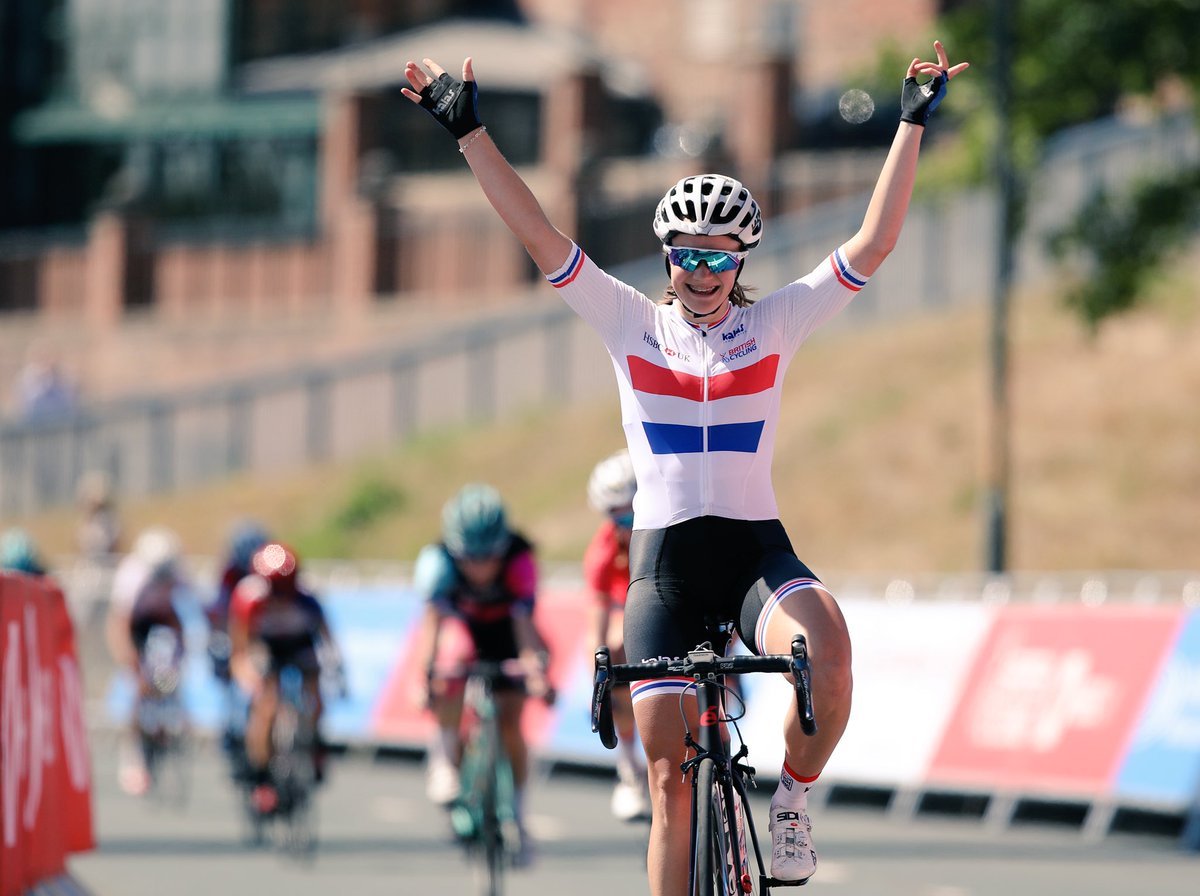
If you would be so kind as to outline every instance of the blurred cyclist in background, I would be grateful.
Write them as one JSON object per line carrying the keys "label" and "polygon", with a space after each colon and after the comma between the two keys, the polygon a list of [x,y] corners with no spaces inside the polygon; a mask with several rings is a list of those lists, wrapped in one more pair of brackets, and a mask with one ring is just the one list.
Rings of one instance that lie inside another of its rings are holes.
{"label": "blurred cyclist in background", "polygon": [[[590,507],[606,516],[591,540],[584,557],[584,579],[593,599],[592,646],[607,645],[614,663],[626,663],[623,634],[624,609],[629,583],[629,547],[633,526],[633,501],[636,490],[635,472],[628,450],[622,449],[597,464],[591,473],[587,489]],[[617,763],[618,780],[612,796],[611,809],[616,818],[628,821],[648,816],[649,811],[646,772],[640,743],[637,739],[628,684],[614,686],[612,693],[613,720],[619,737]]]}
{"label": "blurred cyclist in background", "polygon": [[[121,788],[134,795],[144,794],[149,786],[149,775],[140,752],[140,706],[143,699],[165,689],[177,687],[181,676],[185,642],[183,624],[176,605],[180,589],[187,588],[180,565],[182,553],[178,536],[166,527],[150,527],[138,534],[131,553],[122,558],[115,572],[107,619],[106,634],[111,655],[118,667],[128,671],[136,683],[137,694],[130,718],[130,733],[133,739],[123,750],[118,774]],[[168,643],[171,654],[166,669],[152,669],[145,663],[147,646]]]}
{"label": "blurred cyclist in background", "polygon": [[523,659],[527,670],[525,682],[501,682],[496,691],[501,737],[514,774],[515,812],[522,856],[527,859],[530,845],[523,818],[523,795],[528,776],[528,750],[521,727],[521,717],[527,693],[542,697],[550,695],[547,682],[548,650],[534,623],[533,613],[538,581],[534,550],[527,538],[510,528],[501,495],[490,485],[468,483],[442,509],[442,541],[421,549],[414,570],[415,585],[427,602],[418,638],[418,657],[426,673],[420,700],[435,716],[438,731],[428,750],[427,794],[433,802],[448,806],[459,794],[460,727],[463,707],[464,671],[473,658],[491,661]]}
{"label": "blurred cyclist in background", "polygon": [[279,802],[270,778],[271,732],[280,699],[280,672],[287,666],[295,667],[302,675],[302,684],[315,736],[314,773],[318,783],[324,779],[326,750],[319,730],[324,707],[320,686],[321,665],[340,666],[340,655],[318,598],[298,584],[300,562],[292,549],[278,542],[268,542],[251,556],[251,573],[235,585],[229,607],[230,671],[234,679],[250,698],[250,709],[245,734],[245,749],[253,791],[252,798],[257,811],[269,813]]}
{"label": "blurred cyclist in background", "polygon": [[47,574],[47,569],[40,556],[35,541],[27,531],[21,528],[16,527],[6,530],[0,538],[0,570],[27,574],[33,576],[42,576]]}
{"label": "blurred cyclist in background", "polygon": [[234,525],[230,533],[225,557],[221,568],[215,598],[204,610],[209,626],[208,652],[212,665],[213,673],[223,691],[225,719],[222,746],[236,763],[242,758],[242,735],[247,707],[240,698],[241,692],[233,682],[229,668],[231,651],[229,628],[229,611],[232,595],[238,583],[252,572],[251,563],[254,554],[271,540],[269,534],[261,524],[252,520],[243,520]]}

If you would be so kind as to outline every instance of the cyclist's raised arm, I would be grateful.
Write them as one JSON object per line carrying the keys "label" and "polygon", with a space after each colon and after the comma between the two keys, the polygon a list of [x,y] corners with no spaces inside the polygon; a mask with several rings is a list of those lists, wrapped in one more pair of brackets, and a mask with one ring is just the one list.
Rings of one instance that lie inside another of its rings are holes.
{"label": "cyclist's raised arm", "polygon": [[[945,94],[947,82],[969,66],[965,61],[950,67],[945,50],[940,42],[935,41],[936,62],[913,59],[907,70],[902,93],[900,124],[876,185],[861,228],[844,246],[847,261],[854,270],[869,278],[876,271],[895,246],[908,211],[925,122]],[[931,76],[931,80],[920,86],[916,81],[917,76]]]}
{"label": "cyclist's raised arm", "polygon": [[453,135],[488,200],[543,273],[548,274],[560,268],[567,259],[571,241],[551,224],[536,197],[504,157],[479,120],[476,105],[478,90],[473,74],[472,61],[469,56],[463,63],[462,81],[456,80],[431,59],[424,59],[424,67],[409,61],[404,74],[413,89],[403,88],[402,93],[412,101],[427,109],[437,122]]}

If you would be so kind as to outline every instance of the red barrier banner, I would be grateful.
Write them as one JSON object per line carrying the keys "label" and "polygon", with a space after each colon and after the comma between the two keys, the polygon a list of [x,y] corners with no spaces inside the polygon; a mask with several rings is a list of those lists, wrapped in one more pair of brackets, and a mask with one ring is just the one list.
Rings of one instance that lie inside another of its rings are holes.
{"label": "red barrier banner", "polygon": [[90,788],[90,767],[80,677],[72,625],[61,590],[49,579],[0,573],[0,896],[17,896],[45,880],[63,873],[67,854],[93,848]]}
{"label": "red barrier banner", "polygon": [[926,777],[932,783],[1024,792],[1040,791],[1091,796],[1107,793],[1153,683],[1184,618],[1181,608],[1139,607],[1018,607],[1001,609],[967,677],[960,698]]}

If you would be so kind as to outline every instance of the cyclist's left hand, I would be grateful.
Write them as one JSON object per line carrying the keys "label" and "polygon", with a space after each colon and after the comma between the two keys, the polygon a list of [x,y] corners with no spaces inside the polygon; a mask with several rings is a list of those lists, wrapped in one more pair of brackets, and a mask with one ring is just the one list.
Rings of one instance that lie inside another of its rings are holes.
{"label": "cyclist's left hand", "polygon": [[545,676],[540,674],[528,674],[526,678],[526,691],[528,695],[541,700],[551,707],[555,703],[557,695],[555,690]]}

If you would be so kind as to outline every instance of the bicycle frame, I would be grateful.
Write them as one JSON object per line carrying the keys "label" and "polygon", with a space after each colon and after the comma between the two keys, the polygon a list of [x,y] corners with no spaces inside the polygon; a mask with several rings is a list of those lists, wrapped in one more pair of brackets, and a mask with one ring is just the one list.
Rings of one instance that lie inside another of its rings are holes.
{"label": "bicycle frame", "polygon": [[680,765],[689,776],[692,786],[690,892],[697,896],[747,894],[755,892],[748,849],[753,847],[759,893],[768,894],[772,887],[804,884],[773,879],[767,873],[746,797],[746,780],[754,786],[754,769],[743,761],[749,752],[745,743],[732,755],[725,738],[724,677],[728,674],[752,672],[789,672],[793,677],[801,727],[808,736],[816,733],[806,641],[801,634],[793,637],[791,655],[747,656],[726,657],[714,651],[710,643],[698,646],[683,658],[649,661],[639,664],[612,665],[607,647],[597,649],[592,706],[592,729],[609,750],[618,744],[610,713],[612,684],[684,675],[695,679],[691,689],[698,711],[698,737],[693,738],[690,730],[685,733],[685,744],[692,755]]}
{"label": "bicycle frame", "polygon": [[503,867],[508,863],[515,840],[515,834],[506,830],[515,820],[513,808],[514,791],[513,774],[502,745],[499,727],[499,711],[494,691],[496,680],[508,677],[506,663],[478,662],[469,671],[464,709],[473,715],[471,732],[466,741],[460,770],[462,795],[450,810],[451,824],[457,836],[469,846],[478,848],[482,855],[485,873],[483,892],[488,896],[499,896],[503,889]]}

